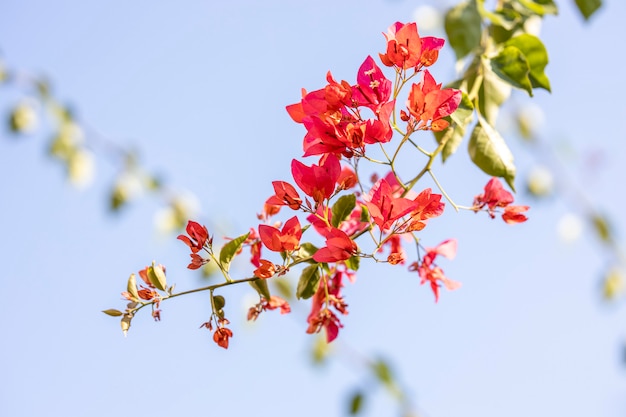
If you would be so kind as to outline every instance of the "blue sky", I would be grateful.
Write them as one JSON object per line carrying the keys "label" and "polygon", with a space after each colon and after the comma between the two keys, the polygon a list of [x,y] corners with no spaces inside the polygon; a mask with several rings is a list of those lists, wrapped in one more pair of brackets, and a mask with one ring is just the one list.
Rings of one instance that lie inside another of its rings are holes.
{"label": "blue sky", "polygon": [[[93,185],[79,192],[65,181],[62,169],[45,155],[48,133],[15,138],[3,131],[0,174],[4,203],[0,226],[3,271],[0,310],[0,416],[67,415],[107,416],[148,412],[153,416],[186,415],[342,415],[349,392],[368,383],[359,356],[387,358],[421,415],[435,417],[556,415],[617,417],[626,414],[626,374],[620,350],[626,336],[624,305],[606,305],[599,296],[599,280],[611,261],[588,227],[574,244],[561,241],[556,226],[564,214],[578,211],[567,198],[538,202],[520,191],[518,201],[532,205],[529,223],[512,227],[469,212],[448,213],[425,230],[424,240],[432,245],[452,236],[460,240],[458,257],[444,266],[448,276],[464,283],[460,291],[444,292],[438,305],[415,275],[378,265],[364,265],[355,284],[344,289],[350,309],[337,346],[338,356],[322,369],[310,366],[311,336],[304,334],[308,302],[295,305],[293,315],[264,314],[254,326],[243,322],[250,288],[226,289],[228,315],[235,333],[228,352],[215,346],[208,332],[197,327],[211,315],[207,296],[200,294],[164,303],[162,323],[155,323],[144,313],[135,319],[128,338],[122,338],[118,321],[99,312],[107,308],[121,308],[127,276],[154,261],[168,266],[168,279],[182,289],[203,285],[199,277],[186,269],[188,250],[173,236],[155,232],[154,213],[162,207],[158,201],[142,199],[118,216],[108,214],[106,196],[116,166],[99,159]],[[363,59],[384,50],[383,32],[392,22],[412,20],[420,2],[399,1],[233,2],[104,2],[5,0],[0,6],[0,51],[8,66],[50,77],[56,97],[72,104],[79,118],[101,135],[138,150],[146,167],[161,173],[174,188],[192,191],[201,205],[197,219],[232,236],[247,231],[271,189],[271,180],[288,179],[290,159],[300,156],[303,128],[290,120],[283,107],[300,99],[300,88],[321,88],[330,69],[337,79],[353,80]],[[546,72],[551,79],[553,94],[539,92],[533,101],[545,111],[540,137],[561,153],[573,180],[597,207],[613,219],[618,232],[626,229],[620,213],[626,201],[619,185],[626,176],[626,106],[621,93],[626,5],[610,0],[588,25],[583,23],[568,2],[560,1],[561,15],[547,18],[541,34],[551,57]],[[456,201],[469,204],[489,178],[472,166],[464,148],[436,172]],[[518,187],[523,190],[523,177],[545,156],[532,154],[516,137],[507,137],[516,157],[519,172]],[[382,394],[368,399],[366,416],[396,415],[392,401]],[[433,70],[438,81],[452,80],[455,72],[449,48]],[[23,95],[12,88],[0,89],[0,108],[5,112]],[[523,93],[516,94],[516,103],[530,103]]]}

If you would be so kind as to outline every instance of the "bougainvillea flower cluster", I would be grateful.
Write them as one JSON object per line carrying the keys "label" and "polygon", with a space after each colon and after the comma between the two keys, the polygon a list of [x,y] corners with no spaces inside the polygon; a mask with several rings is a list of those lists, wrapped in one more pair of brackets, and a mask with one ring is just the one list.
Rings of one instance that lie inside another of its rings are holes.
{"label": "bougainvillea flower cluster", "polygon": [[527,206],[511,206],[514,201],[513,195],[504,188],[501,182],[498,178],[492,177],[484,188],[484,193],[475,197],[474,200],[473,210],[478,211],[486,207],[490,217],[495,218],[497,208],[502,210],[502,219],[507,223],[511,224],[524,222],[528,219],[523,213],[530,208]]}
{"label": "bougainvillea flower cluster", "polygon": [[[426,139],[412,136],[419,131],[443,131],[448,128],[462,98],[461,90],[442,87],[426,68],[435,64],[444,42],[442,38],[420,37],[415,23],[396,22],[384,34],[386,43],[379,62],[394,73],[392,83],[372,56],[367,56],[357,70],[355,82],[337,81],[329,70],[324,87],[310,92],[303,90],[300,101],[286,107],[289,116],[306,130],[302,143],[302,158],[309,158],[310,162],[293,158],[290,168],[291,179],[272,181],[273,190],[257,217],[260,223],[241,236],[229,239],[219,252],[213,250],[213,240],[206,227],[190,220],[184,234],[178,237],[191,251],[190,269],[198,269],[209,263],[223,275],[225,282],[201,289],[210,291],[212,317],[201,326],[213,332],[213,339],[218,346],[227,348],[233,335],[224,311],[226,300],[213,292],[224,286],[241,283],[250,283],[259,294],[259,302],[248,309],[248,320],[256,320],[264,312],[278,309],[282,315],[292,311],[288,301],[270,293],[270,284],[294,273],[300,274],[295,295],[298,299],[311,299],[311,309],[307,319],[306,333],[325,331],[327,342],[335,341],[343,325],[340,318],[348,313],[347,304],[342,290],[346,281],[355,282],[358,269],[364,260],[387,263],[394,269],[408,264],[408,270],[417,272],[422,285],[428,283],[437,303],[441,286],[452,291],[461,285],[448,278],[437,262],[442,258],[453,259],[457,249],[456,239],[448,239],[434,247],[424,247],[420,242],[428,237],[423,233],[431,220],[442,215],[446,206],[442,199],[444,195],[455,206],[436,180],[432,171],[432,159],[441,149],[428,154]],[[145,305],[158,305],[162,300],[182,294],[165,285],[164,267],[152,265],[139,273],[145,284],[137,288],[133,275],[124,296],[130,303],[123,319],[129,324],[133,315]],[[471,211],[486,210],[493,219],[497,210],[503,210],[503,219],[508,223],[524,222],[527,206],[512,206],[513,198],[494,177],[475,199]],[[398,168],[396,156],[410,146],[431,159],[417,175],[411,173],[405,178]],[[251,268],[250,276],[238,280],[231,277],[230,264],[245,248],[249,248]],[[436,193],[430,187],[419,190],[413,189],[426,173],[430,173],[442,194]],[[367,162],[384,167],[383,176],[362,170]],[[284,222],[277,217],[283,209],[290,211]],[[407,250],[406,245],[414,245],[416,250]],[[398,99],[403,91],[406,101]],[[158,307],[154,318],[160,319]],[[379,156],[371,156],[374,148]],[[418,256],[411,261],[412,252]]]}

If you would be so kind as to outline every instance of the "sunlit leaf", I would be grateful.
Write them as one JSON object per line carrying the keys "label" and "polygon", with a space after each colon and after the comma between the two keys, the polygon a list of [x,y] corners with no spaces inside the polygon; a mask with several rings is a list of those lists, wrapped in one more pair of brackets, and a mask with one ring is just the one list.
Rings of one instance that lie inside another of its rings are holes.
{"label": "sunlit leaf", "polygon": [[527,34],[521,34],[510,39],[504,44],[507,46],[515,46],[522,52],[530,68],[528,76],[533,88],[542,88],[550,92],[550,82],[544,71],[548,61],[548,56],[546,48],[540,39],[533,35]]}
{"label": "sunlit leaf", "polygon": [[164,291],[166,287],[166,278],[165,273],[163,269],[160,265],[156,265],[154,261],[151,266],[147,269],[147,275],[149,280],[153,286],[162,291]]}
{"label": "sunlit leaf", "polygon": [[554,1],[550,0],[517,0],[517,3],[523,6],[530,11],[535,14],[542,16],[548,14],[554,15],[558,14],[558,9]]}
{"label": "sunlit leaf", "polygon": [[512,85],[512,86],[526,90],[531,97],[532,95],[532,85],[529,77],[530,71],[530,66],[525,56],[520,49],[515,46],[509,45],[502,49],[495,57],[491,58],[491,66],[493,70],[498,76]]}
{"label": "sunlit leaf", "polygon": [[514,182],[516,170],[513,161],[513,156],[501,135],[492,127],[483,118],[479,116],[479,122],[475,126],[469,141],[468,150],[472,161],[482,170],[489,175],[504,178],[511,188],[514,190]]}
{"label": "sunlit leaf", "polygon": [[221,264],[225,271],[228,271],[233,258],[238,253],[242,246],[244,242],[249,236],[249,232],[232,240],[228,242],[224,245],[220,251],[219,259]]}
{"label": "sunlit leaf", "polygon": [[139,300],[139,296],[137,291],[136,278],[135,274],[131,274],[128,280],[127,285],[127,292],[133,297],[137,300],[138,298]]}
{"label": "sunlit leaf", "polygon": [[293,256],[295,260],[305,259],[309,258],[309,262],[316,262],[311,259],[313,255],[317,252],[318,248],[310,242],[306,242],[301,244],[299,249],[298,250]]}

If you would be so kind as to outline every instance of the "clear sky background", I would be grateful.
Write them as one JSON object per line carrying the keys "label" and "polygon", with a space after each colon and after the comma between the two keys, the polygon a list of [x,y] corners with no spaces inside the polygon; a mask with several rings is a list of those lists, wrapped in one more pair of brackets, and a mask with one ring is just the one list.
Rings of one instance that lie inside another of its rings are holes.
{"label": "clear sky background", "polygon": [[[512,227],[478,214],[451,211],[430,223],[423,235],[428,246],[454,236],[460,241],[457,259],[443,264],[448,276],[464,283],[460,291],[444,293],[436,305],[429,289],[405,269],[364,263],[356,283],[344,289],[351,313],[345,318],[335,359],[322,369],[310,366],[311,336],[305,334],[308,302],[295,305],[293,315],[264,314],[254,326],[244,322],[250,288],[225,289],[227,314],[235,334],[227,351],[216,347],[207,331],[197,329],[211,314],[207,295],[199,294],[164,303],[161,323],[141,313],[124,339],[117,320],[99,312],[107,308],[124,308],[120,296],[128,276],[155,260],[168,266],[168,279],[181,290],[203,285],[198,275],[187,270],[188,249],[173,236],[156,233],[154,215],[160,203],[145,198],[116,217],[108,213],[106,195],[116,168],[99,159],[94,184],[81,192],[66,183],[61,167],[46,156],[47,134],[15,138],[4,129],[0,143],[1,236],[0,369],[0,416],[32,416],[205,415],[316,416],[343,415],[347,394],[369,382],[358,355],[387,358],[421,414],[434,417],[621,416],[626,414],[626,372],[621,351],[626,334],[624,306],[603,303],[600,294],[600,279],[610,261],[588,227],[574,243],[564,243],[556,231],[560,219],[577,208],[563,198],[538,203],[521,191],[517,201],[532,205],[529,223]],[[392,22],[413,20],[418,5],[454,2],[379,1],[262,1],[107,2],[4,0],[0,4],[0,45],[3,60],[12,67],[49,76],[56,96],[72,104],[79,117],[104,136],[139,150],[144,165],[163,174],[170,185],[194,192],[201,206],[197,219],[234,236],[257,224],[256,214],[271,192],[271,180],[288,179],[290,159],[300,156],[304,129],[290,120],[283,107],[298,100],[302,86],[310,90],[324,86],[326,70],[352,83],[363,58],[384,51],[383,33]],[[561,153],[575,183],[623,230],[626,121],[623,81],[626,3],[609,0],[588,25],[584,23],[568,1],[559,1],[561,15],[547,18],[541,33],[551,58],[547,71],[554,93],[538,92],[533,102],[545,110],[541,137]],[[444,166],[435,168],[440,180],[458,203],[469,205],[489,178],[471,165],[464,147]],[[518,189],[537,158],[516,137],[507,135],[519,168]],[[392,401],[380,394],[367,403],[367,416],[396,415]],[[443,83],[455,77],[451,51],[447,48],[433,71]],[[0,107],[5,113],[22,96],[13,89],[0,89]],[[518,91],[514,101],[521,105],[531,101]]]}

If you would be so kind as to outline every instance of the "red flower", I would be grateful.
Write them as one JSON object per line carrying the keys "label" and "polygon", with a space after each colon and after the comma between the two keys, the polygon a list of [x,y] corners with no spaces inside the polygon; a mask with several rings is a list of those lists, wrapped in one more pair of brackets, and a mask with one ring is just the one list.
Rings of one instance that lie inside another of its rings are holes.
{"label": "red flower", "polygon": [[324,200],[332,196],[337,181],[341,173],[341,166],[339,160],[332,153],[320,159],[320,165],[313,164],[311,168],[296,160],[292,160],[291,168],[293,177],[298,186],[309,196],[313,198],[317,205],[321,204]]}
{"label": "red flower", "polygon": [[488,182],[484,188],[484,193],[474,198],[473,209],[477,211],[487,206],[490,217],[495,219],[495,208],[505,208],[502,217],[505,222],[511,224],[524,222],[528,219],[523,213],[530,208],[527,206],[510,206],[514,199],[512,194],[505,190],[500,180],[493,176]]}
{"label": "red flower", "polygon": [[209,260],[202,257],[196,253],[192,253],[190,254],[191,258],[191,261],[187,267],[189,269],[195,270],[200,268],[204,265],[209,262]]}
{"label": "red flower", "polygon": [[407,214],[418,207],[418,203],[409,199],[400,197],[394,197],[394,191],[386,179],[382,179],[372,188],[373,192],[370,199],[366,204],[370,212],[371,217],[381,230],[388,230],[394,222],[399,218]]}
{"label": "red flower", "polygon": [[269,249],[277,252],[292,251],[298,248],[301,236],[302,236],[302,230],[298,218],[295,216],[285,222],[285,223],[281,232],[275,227],[267,225],[259,225],[258,229],[260,238],[264,245]]}
{"label": "red flower", "polygon": [[332,227],[326,234],[326,247],[321,248],[313,255],[313,259],[317,262],[336,262],[346,260],[350,258],[357,253],[358,248],[355,242],[343,231]]}
{"label": "red flower", "polygon": [[342,169],[337,181],[338,188],[345,190],[349,189],[355,186],[358,182],[358,178],[356,174],[353,169],[345,165]]}
{"label": "red flower", "polygon": [[327,342],[330,343],[338,336],[339,329],[343,326],[340,321],[335,312],[330,309],[332,307],[340,313],[344,315],[348,314],[347,305],[341,295],[343,272],[337,271],[332,278],[325,276],[321,279],[317,290],[312,299],[311,311],[307,319],[309,325],[306,332],[310,334],[319,332],[323,328],[326,330]]}
{"label": "red flower", "polygon": [[430,120],[432,130],[439,131],[444,129],[449,125],[446,121],[441,119],[453,113],[458,107],[462,97],[461,91],[449,88],[445,89],[441,89],[441,84],[437,84],[427,69],[425,70],[422,82],[412,85],[407,104],[410,114],[420,122],[426,123]]}
{"label": "red flower", "polygon": [[457,243],[455,239],[450,239],[443,242],[434,248],[427,248],[426,253],[422,260],[421,264],[413,263],[409,269],[413,271],[417,270],[421,279],[421,284],[429,282],[432,290],[435,296],[435,302],[438,302],[440,282],[449,290],[454,290],[459,288],[461,284],[446,277],[442,269],[433,262],[439,254],[440,255],[452,260],[455,257],[457,248]]}
{"label": "red flower", "polygon": [[298,210],[302,202],[300,197],[295,188],[290,184],[286,182],[282,181],[273,181],[272,184],[276,195],[270,197],[266,202],[266,205],[282,206],[285,205],[294,210]]}
{"label": "red flower", "polygon": [[421,64],[426,67],[430,66],[436,62],[438,58],[439,50],[444,46],[445,40],[441,38],[428,37],[421,38],[422,53],[420,59]]}
{"label": "red flower", "polygon": [[281,314],[287,314],[291,312],[290,306],[288,302],[282,298],[277,296],[271,296],[270,300],[262,298],[260,302],[253,306],[248,310],[247,319],[249,321],[255,321],[258,317],[260,313],[264,311],[271,310],[279,309]]}
{"label": "red flower", "polygon": [[406,232],[423,230],[426,225],[426,221],[427,219],[439,216],[444,212],[445,203],[441,202],[442,195],[438,194],[433,194],[431,189],[427,188],[420,193],[414,200],[419,205],[410,213],[411,221],[406,230]]}
{"label": "red flower", "polygon": [[276,272],[276,267],[273,263],[269,261],[264,259],[259,260],[260,265],[254,272],[254,276],[263,279],[267,279],[273,277]]}
{"label": "red flower", "polygon": [[420,62],[422,51],[422,43],[418,33],[416,23],[404,24],[397,22],[388,28],[388,32],[384,35],[387,41],[387,49],[385,54],[379,54],[383,64],[387,66],[395,66],[399,68],[406,69],[416,67]]}
{"label": "red flower", "polygon": [[214,335],[213,336],[214,341],[221,347],[225,349],[227,349],[229,344],[229,338],[233,336],[233,334],[231,330],[225,327],[218,327],[215,331]]}
{"label": "red flower", "polygon": [[183,242],[190,247],[192,253],[196,253],[201,250],[208,241],[209,245],[211,244],[211,240],[209,240],[209,236],[208,231],[206,227],[196,222],[189,220],[186,227],[186,231],[189,237],[181,234],[177,238]]}
{"label": "red flower", "polygon": [[521,213],[528,210],[530,206],[508,206],[504,208],[504,213],[501,215],[504,221],[509,224],[521,223],[526,221],[527,217]]}

